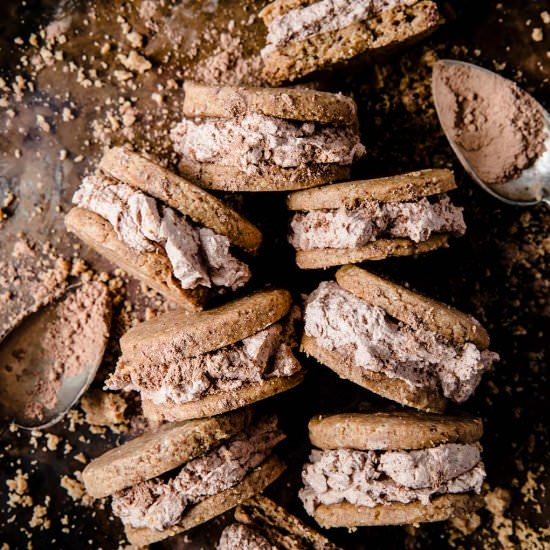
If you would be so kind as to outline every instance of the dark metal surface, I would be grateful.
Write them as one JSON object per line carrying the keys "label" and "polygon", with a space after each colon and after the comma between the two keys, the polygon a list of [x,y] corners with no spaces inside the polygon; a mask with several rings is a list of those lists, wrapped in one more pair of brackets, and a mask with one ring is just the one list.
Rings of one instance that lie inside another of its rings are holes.
{"label": "dark metal surface", "polygon": [[[540,20],[545,2],[468,0],[442,3],[448,22],[430,39],[374,67],[355,66],[326,80],[332,89],[354,94],[359,105],[362,133],[369,154],[356,168],[354,176],[368,177],[427,167],[454,166],[460,186],[455,200],[464,206],[468,230],[466,237],[453,241],[450,248],[417,258],[401,258],[373,264],[371,268],[473,314],[489,328],[493,348],[503,358],[483,380],[474,398],[460,408],[483,417],[485,422],[484,451],[490,489],[501,486],[511,491],[512,502],[507,514],[513,547],[543,548],[540,537],[524,543],[525,533],[548,526],[548,474],[540,468],[548,463],[547,365],[548,277],[547,267],[549,215],[544,205],[528,210],[502,205],[484,193],[464,175],[440,131],[429,96],[430,61],[437,56],[459,58],[485,66],[519,82],[545,106],[549,108],[549,27]],[[125,89],[106,78],[104,88],[83,88],[67,75],[47,67],[36,77],[36,90],[14,106],[18,116],[13,121],[0,109],[0,193],[10,190],[17,196],[11,215],[0,227],[0,257],[7,255],[20,230],[39,242],[49,239],[60,253],[71,253],[74,240],[64,232],[62,218],[81,175],[92,165],[102,147],[92,139],[92,123],[109,98],[136,98],[137,121],[132,127],[135,146],[162,154],[169,148],[166,130],[179,115],[180,91],[168,95],[162,111],[150,97],[158,83],[181,79],[187,46],[203,24],[222,27],[234,18],[238,25],[250,2],[182,2],[173,10],[167,1],[165,19],[169,33],[152,33],[138,26],[136,3],[106,2],[4,2],[0,3],[0,61],[6,81],[15,75],[22,51],[12,41],[17,36],[25,37],[61,11],[73,15],[71,37],[65,59],[79,61],[84,53],[96,51],[104,33],[112,37],[114,43],[121,43],[119,13],[149,36],[146,52],[164,72],[146,72],[136,90]],[[72,452],[45,452],[43,436],[34,447],[30,434],[0,429],[0,543],[24,549],[31,540],[34,548],[115,548],[124,541],[119,522],[111,519],[108,503],[90,508],[76,505],[59,485],[62,476],[84,467],[72,457],[80,451],[90,458],[115,444],[120,436],[92,434],[84,423],[72,431],[68,421],[50,430],[72,444]],[[303,386],[260,406],[278,412],[289,437],[279,450],[288,463],[288,471],[267,493],[306,520],[297,495],[300,484],[300,467],[308,456],[307,421],[314,413],[388,406],[388,402],[341,380],[324,368],[303,358],[310,371]],[[333,273],[300,272],[294,265],[292,252],[285,240],[287,216],[282,195],[263,194],[230,199],[265,232],[265,249],[254,267],[255,286],[272,283],[291,289],[297,299]],[[413,529],[391,528],[360,529],[353,534],[338,530],[327,534],[346,549],[419,548],[448,548],[451,534],[448,524],[441,523]],[[43,504],[47,494],[51,499],[48,507],[49,529],[29,528],[33,507],[8,508],[6,483],[19,468],[28,473],[33,504]],[[228,516],[159,545],[164,548],[211,548]],[[481,525],[472,535],[454,540],[461,547],[500,548],[495,520],[489,510],[480,511]],[[77,117],[69,123],[60,123],[58,113],[68,102],[68,90]],[[263,27],[257,22],[244,29],[245,43],[257,44]],[[37,132],[35,122],[38,111],[54,122],[50,134]],[[107,265],[85,248],[80,252],[99,270]],[[531,36],[533,27],[543,27],[545,41],[534,42]],[[68,160],[58,160],[61,148],[70,152]],[[114,143],[129,140],[121,133],[114,135]],[[526,482],[532,476],[535,482],[531,492]],[[13,153],[17,148],[23,153],[18,160]],[[102,375],[113,367],[107,361]],[[85,160],[73,162],[79,154]]]}

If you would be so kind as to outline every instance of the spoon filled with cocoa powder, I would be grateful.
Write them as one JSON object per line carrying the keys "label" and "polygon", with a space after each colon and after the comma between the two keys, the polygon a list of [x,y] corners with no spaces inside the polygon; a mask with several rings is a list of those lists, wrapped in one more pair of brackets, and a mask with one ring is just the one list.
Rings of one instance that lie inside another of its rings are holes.
{"label": "spoon filled with cocoa powder", "polygon": [[84,393],[94,378],[103,357],[109,334],[111,315],[111,305],[107,288],[99,282],[87,282],[68,290],[61,300],[30,315],[0,343],[0,412],[20,427],[30,429],[46,428],[59,421]]}
{"label": "spoon filled with cocoa powder", "polygon": [[469,63],[453,60],[440,60],[433,66],[432,91],[437,113],[442,127],[451,146],[467,172],[485,190],[506,203],[518,205],[532,205],[541,202],[550,202],[550,115],[531,95],[521,89],[513,82],[490,71]]}

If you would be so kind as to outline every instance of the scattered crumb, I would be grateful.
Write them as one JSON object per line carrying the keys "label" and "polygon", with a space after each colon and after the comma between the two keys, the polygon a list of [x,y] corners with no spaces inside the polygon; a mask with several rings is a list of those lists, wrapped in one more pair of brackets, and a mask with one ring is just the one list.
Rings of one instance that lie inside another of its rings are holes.
{"label": "scattered crumb", "polygon": [[46,517],[47,511],[47,507],[43,505],[36,505],[33,510],[33,514],[28,526],[32,528],[39,527],[39,526],[43,529],[49,529],[51,524],[49,519]]}
{"label": "scattered crumb", "polygon": [[46,133],[50,133],[51,127],[43,115],[39,114],[36,117],[37,124],[40,129]]}
{"label": "scattered crumb", "polygon": [[464,535],[468,535],[472,533],[480,526],[481,522],[480,516],[476,513],[472,513],[471,515],[465,516],[456,517],[451,519],[450,522],[452,526],[459,531]]}
{"label": "scattered crumb", "polygon": [[49,451],[53,451],[57,450],[59,444],[62,440],[58,435],[48,433],[47,435],[46,433],[46,444],[47,448]]}
{"label": "scattered crumb", "polygon": [[85,464],[89,461],[88,460],[85,455],[81,452],[73,456],[74,460],[75,460],[83,464]]}
{"label": "scattered crumb", "polygon": [[66,475],[61,478],[60,486],[65,489],[73,501],[86,507],[91,506],[94,500],[91,496],[87,494],[83,485],[79,479],[74,479],[78,476],[79,477],[80,472],[76,471],[75,473],[75,478]]}
{"label": "scattered crumb", "polygon": [[151,69],[152,65],[150,61],[143,56],[139,54],[133,49],[127,56],[120,54],[118,56],[119,61],[130,71],[135,71],[141,74]]}
{"label": "scattered crumb", "polygon": [[15,478],[6,480],[6,484],[8,487],[8,498],[7,503],[8,507],[13,508],[18,506],[29,507],[33,505],[32,497],[26,494],[28,490],[28,473],[23,473],[21,469],[17,469]]}
{"label": "scattered crumb", "polygon": [[535,42],[540,42],[542,41],[544,37],[542,28],[538,27],[534,28],[533,29],[531,35],[532,40]]}
{"label": "scattered crumb", "polygon": [[100,426],[109,426],[119,424],[125,421],[124,413],[127,405],[123,397],[119,394],[97,390],[89,390],[83,397],[81,401],[81,407],[85,414],[85,420],[90,424]]}

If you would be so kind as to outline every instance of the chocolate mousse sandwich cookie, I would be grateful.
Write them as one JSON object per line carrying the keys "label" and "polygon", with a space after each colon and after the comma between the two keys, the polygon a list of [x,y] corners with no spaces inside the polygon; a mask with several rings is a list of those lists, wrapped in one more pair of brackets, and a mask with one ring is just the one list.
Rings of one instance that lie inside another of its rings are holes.
{"label": "chocolate mousse sandwich cookie", "polygon": [[120,340],[122,354],[115,371],[105,384],[108,389],[140,392],[144,415],[151,420],[180,420],[210,416],[235,409],[290,389],[303,381],[304,373],[291,348],[295,345],[293,327],[296,311],[291,308],[290,294],[283,290],[264,290],[207,311],[191,314],[180,311],[172,311],[133,327]]}
{"label": "chocolate mousse sandwich cookie", "polygon": [[185,94],[183,109],[185,118],[172,129],[171,136],[174,149],[181,157],[179,168],[182,174],[207,188],[228,191],[285,191],[310,187],[349,178],[352,163],[366,152],[360,141],[355,103],[351,97],[308,89],[212,87],[186,81],[184,86]]}
{"label": "chocolate mousse sandwich cookie", "polygon": [[483,432],[481,419],[466,417],[454,417],[402,412],[398,413],[342,414],[313,418],[309,424],[310,440],[315,447],[302,473],[304,485],[299,494],[306,510],[322,527],[347,527],[412,524],[440,521],[470,513],[484,505],[480,495],[485,474],[479,441]]}
{"label": "chocolate mousse sandwich cookie", "polygon": [[484,373],[499,356],[488,350],[489,338],[483,327],[472,317],[444,304],[414,292],[354,266],[345,266],[336,272],[336,281],[324,282],[307,298],[304,315],[304,333],[301,345],[303,351],[334,371],[340,376],[384,397],[405,405],[433,412],[442,412],[449,401],[461,404],[473,394]]}
{"label": "chocolate mousse sandwich cookie", "polygon": [[212,418],[165,424],[156,431],[147,433],[103,454],[86,466],[82,475],[86,490],[94,498],[112,497],[112,511],[124,524],[127,537],[131,544],[140,547],[148,545],[192,528],[230,510],[238,504],[261,492],[283,472],[285,466],[271,451],[286,436],[278,429],[276,417],[267,417],[251,422],[249,411],[243,410]]}
{"label": "chocolate mousse sandwich cookie", "polygon": [[340,550],[337,546],[271,500],[261,495],[257,495],[239,505],[235,511],[235,519],[239,522],[230,525],[223,530],[216,550],[234,550],[238,549],[257,550]]}
{"label": "chocolate mousse sandwich cookie", "polygon": [[138,279],[188,309],[202,309],[208,295],[242,287],[251,277],[249,266],[234,255],[235,250],[255,254],[261,243],[262,235],[256,227],[212,195],[146,158],[124,147],[115,147],[105,153],[95,174],[85,177],[72,199],[75,206],[65,218],[66,227],[94,249]]}
{"label": "chocolate mousse sandwich cookie", "polygon": [[466,229],[461,208],[453,205],[446,193],[456,188],[453,172],[443,169],[428,169],[406,174],[376,179],[345,182],[294,192],[288,198],[288,208],[296,212],[292,217],[289,241],[296,249],[296,263],[303,269],[316,269],[345,264],[427,252],[446,245],[450,235],[462,236]]}
{"label": "chocolate mousse sandwich cookie", "polygon": [[328,68],[338,63],[345,62],[357,56],[371,57],[400,48],[431,33],[442,22],[436,2],[426,0],[276,0],[259,12],[268,30],[266,44],[261,53],[265,65],[264,76],[273,86],[302,77],[317,70]]}

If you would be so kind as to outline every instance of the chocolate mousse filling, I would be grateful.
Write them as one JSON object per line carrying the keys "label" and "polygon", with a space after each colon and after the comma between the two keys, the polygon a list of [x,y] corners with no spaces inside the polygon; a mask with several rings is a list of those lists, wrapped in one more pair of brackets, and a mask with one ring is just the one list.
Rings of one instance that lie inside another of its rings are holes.
{"label": "chocolate mousse filling", "polygon": [[461,237],[465,232],[466,228],[463,216],[463,209],[452,204],[447,195],[443,193],[432,203],[426,197],[414,202],[387,202],[367,201],[357,208],[342,208],[327,210],[315,210],[304,213],[297,213],[292,217],[289,241],[297,250],[308,250],[324,248],[338,248],[351,249],[362,246],[381,237],[393,237],[408,238],[415,242],[425,241],[434,233],[450,233]]}
{"label": "chocolate mousse filling", "polygon": [[215,550],[233,550],[237,549],[256,550],[274,550],[276,547],[271,544],[268,540],[253,529],[243,524],[238,523],[230,525],[224,529],[217,546]]}
{"label": "chocolate mousse filling", "polygon": [[352,126],[292,121],[259,114],[250,114],[238,119],[184,119],[170,132],[175,151],[192,162],[199,163],[206,162],[229,166],[236,166],[248,174],[258,174],[265,165],[274,165],[284,168],[294,168],[312,163],[350,165],[365,153],[365,148],[360,142],[359,136]]}
{"label": "chocolate mousse filling", "polygon": [[114,495],[112,503],[113,512],[127,525],[137,528],[149,528],[161,531],[178,523],[188,507],[234,486],[241,482],[246,475],[260,465],[270,454],[275,445],[284,439],[284,435],[277,427],[277,417],[263,418],[255,424],[208,453],[186,463],[178,472],[174,471],[164,477],[145,481]]}
{"label": "chocolate mousse filling", "polygon": [[144,365],[139,369],[127,369],[124,363],[119,363],[115,371],[106,382],[106,387],[112,390],[139,391],[142,398],[152,400],[155,404],[173,403],[180,404],[199,399],[207,395],[235,390],[252,383],[259,383],[272,377],[287,377],[299,371],[301,367],[291,350],[291,341],[293,337],[290,330],[291,320],[290,315],[285,327],[280,322],[271,325],[265,329],[234,344],[205,354],[191,357],[183,357],[178,352],[168,356],[164,365],[159,365],[157,361]]}
{"label": "chocolate mousse filling", "polygon": [[411,6],[418,0],[322,0],[305,6],[300,6],[274,18],[269,24],[266,45],[261,52],[264,57],[276,49],[292,41],[302,41],[318,34],[331,32],[340,30],[354,23],[372,18],[387,10],[402,6]]}
{"label": "chocolate mousse filling", "polygon": [[432,448],[417,450],[383,451],[364,451],[343,449],[322,451],[314,450],[302,473],[304,487],[299,494],[307,512],[311,515],[320,504],[328,505],[346,502],[356,505],[371,507],[397,502],[402,503],[419,502],[427,506],[434,495],[472,492],[480,493],[485,476],[485,469],[481,460],[479,444],[444,444]]}
{"label": "chocolate mousse filling", "polygon": [[373,306],[333,282],[323,282],[308,298],[305,310],[305,334],[314,337],[319,345],[340,355],[343,360],[360,369],[382,373],[388,377],[401,379],[413,387],[420,387],[442,392],[444,396],[458,403],[462,402],[469,398],[479,383],[482,375],[498,357],[496,353],[486,350],[479,350],[475,343],[467,342],[462,345],[454,344],[433,331],[428,330],[419,323],[414,326],[402,323],[392,318],[380,307]]}
{"label": "chocolate mousse filling", "polygon": [[174,275],[179,281],[183,289],[193,289],[199,286],[211,288],[212,286],[238,288],[244,285],[250,278],[251,274],[247,265],[233,256],[230,251],[230,240],[225,236],[219,235],[209,228],[194,226],[188,219],[169,207],[159,205],[155,199],[128,185],[99,174],[95,174],[84,178],[81,185],[73,197],[73,203],[78,206],[90,210],[110,222],[119,238],[129,247],[140,252],[164,250],[172,265]]}

